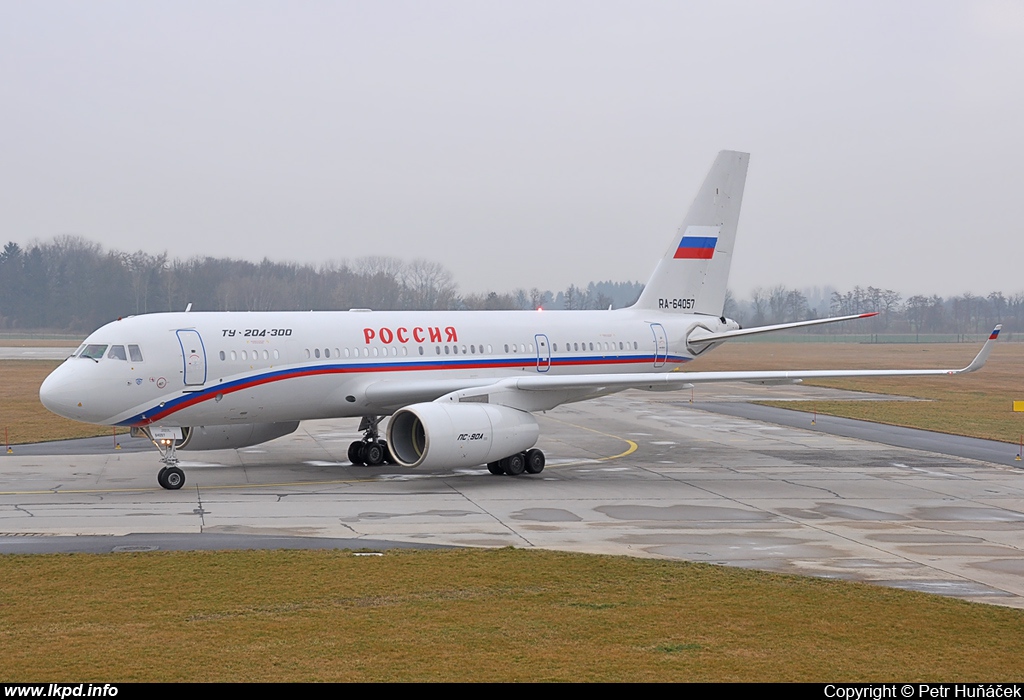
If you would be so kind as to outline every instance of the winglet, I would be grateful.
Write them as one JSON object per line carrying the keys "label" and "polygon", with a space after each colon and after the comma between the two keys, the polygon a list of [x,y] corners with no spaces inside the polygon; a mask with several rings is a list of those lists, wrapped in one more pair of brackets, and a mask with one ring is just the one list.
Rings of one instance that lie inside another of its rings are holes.
{"label": "winglet", "polygon": [[981,368],[985,363],[992,350],[1001,330],[1002,324],[997,324],[994,329],[978,354],[968,366],[956,373],[966,373],[973,372]]}

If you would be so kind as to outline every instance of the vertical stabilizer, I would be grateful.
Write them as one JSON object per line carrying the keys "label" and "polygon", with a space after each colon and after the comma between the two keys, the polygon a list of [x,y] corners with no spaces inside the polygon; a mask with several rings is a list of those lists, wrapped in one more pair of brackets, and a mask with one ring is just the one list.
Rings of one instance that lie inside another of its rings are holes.
{"label": "vertical stabilizer", "polygon": [[726,290],[736,235],[739,213],[750,154],[723,150],[718,155],[678,232],[645,287],[634,308],[663,310],[668,312],[695,313],[722,316]]}

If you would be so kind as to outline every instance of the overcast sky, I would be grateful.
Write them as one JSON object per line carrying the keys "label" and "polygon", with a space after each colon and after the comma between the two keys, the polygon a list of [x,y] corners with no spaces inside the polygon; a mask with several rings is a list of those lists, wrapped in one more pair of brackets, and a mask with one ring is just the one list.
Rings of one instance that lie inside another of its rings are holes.
{"label": "overcast sky", "polygon": [[313,262],[378,254],[436,259],[454,272],[463,292],[560,287],[592,280],[645,280],[669,242],[719,149],[752,153],[730,287],[743,297],[755,286],[870,285],[941,295],[1024,291],[1024,1],[821,2],[483,2],[28,2],[0,0],[0,238],[26,244],[69,233],[118,249]]}

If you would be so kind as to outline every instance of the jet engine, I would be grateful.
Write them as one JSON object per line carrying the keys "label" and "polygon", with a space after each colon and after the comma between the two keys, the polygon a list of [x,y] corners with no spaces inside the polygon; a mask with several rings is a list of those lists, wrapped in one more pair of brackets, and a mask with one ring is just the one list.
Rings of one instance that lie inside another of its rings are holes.
{"label": "jet engine", "polygon": [[234,449],[260,444],[292,433],[297,429],[299,421],[275,423],[198,426],[182,429],[184,436],[182,441],[177,445],[177,449],[195,450]]}
{"label": "jet engine", "polygon": [[398,464],[408,467],[446,467],[471,466],[494,462],[526,450],[535,444],[539,436],[539,425],[530,413],[507,407],[476,403],[421,403],[406,407],[395,413],[388,424],[387,441],[393,458]]}

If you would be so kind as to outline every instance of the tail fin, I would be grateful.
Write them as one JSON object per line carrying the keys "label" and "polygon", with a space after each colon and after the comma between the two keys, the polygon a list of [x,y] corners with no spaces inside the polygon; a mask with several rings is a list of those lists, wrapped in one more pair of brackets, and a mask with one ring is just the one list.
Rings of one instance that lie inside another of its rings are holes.
{"label": "tail fin", "polygon": [[722,151],[718,155],[672,244],[657,266],[634,307],[640,309],[654,309],[722,316],[749,156],[746,152]]}

